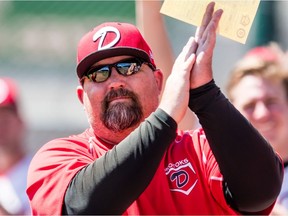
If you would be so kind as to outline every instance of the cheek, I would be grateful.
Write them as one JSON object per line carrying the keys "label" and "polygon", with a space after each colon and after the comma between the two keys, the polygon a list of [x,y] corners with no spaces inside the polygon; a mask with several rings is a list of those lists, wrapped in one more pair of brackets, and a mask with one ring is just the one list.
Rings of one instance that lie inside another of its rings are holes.
{"label": "cheek", "polygon": [[[154,111],[157,107],[159,103],[159,100],[160,92],[156,84],[150,83],[149,86],[150,84],[149,88],[145,87],[145,85],[141,85],[143,86],[143,88],[141,92],[142,93],[138,93],[141,101],[142,107],[143,105],[144,112],[146,112],[149,114]],[[153,85],[153,87],[150,86]]]}
{"label": "cheek", "polygon": [[101,97],[99,97],[100,94],[93,91],[89,91],[89,92],[84,94],[83,100],[83,104],[85,108],[86,112],[88,115],[91,114],[95,115],[95,113],[99,112],[100,109],[101,111],[101,101],[102,101]]}
{"label": "cheek", "polygon": [[247,120],[252,121],[253,121],[253,111],[251,110],[239,110],[240,112]]}
{"label": "cheek", "polygon": [[250,108],[248,109],[239,104],[233,103],[235,104],[233,104],[238,111],[247,119],[250,121],[252,121],[253,117],[253,109]]}
{"label": "cheek", "polygon": [[286,107],[280,107],[276,109],[274,109],[271,113],[273,114],[273,118],[276,119],[278,119],[279,122],[281,122],[287,126],[288,126],[288,108]]}
{"label": "cheek", "polygon": [[255,107],[251,106],[248,107],[244,105],[247,104],[237,100],[234,100],[232,103],[239,112],[246,118],[250,119],[253,114],[254,110],[254,108]]}

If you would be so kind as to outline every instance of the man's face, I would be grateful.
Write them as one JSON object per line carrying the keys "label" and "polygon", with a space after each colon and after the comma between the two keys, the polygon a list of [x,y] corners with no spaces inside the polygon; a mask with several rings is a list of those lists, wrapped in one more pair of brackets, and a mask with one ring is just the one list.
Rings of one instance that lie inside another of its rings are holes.
{"label": "man's face", "polygon": [[[161,90],[162,80],[162,74],[159,70],[153,71],[147,64],[142,64],[139,72],[129,76],[124,76],[118,73],[114,67],[112,67],[112,71],[110,76],[106,81],[99,83],[93,82],[85,78],[83,87],[78,87],[78,97],[83,103],[90,123],[93,128],[95,133],[106,131],[117,133],[121,133],[125,131],[135,129],[143,119],[147,117],[158,107],[158,98]],[[112,64],[126,59],[130,59],[132,56],[116,56],[118,57],[113,57],[102,60],[94,64],[93,67],[100,65]]]}
{"label": "man's face", "polygon": [[232,97],[234,106],[249,120],[252,124],[274,147],[281,155],[281,151],[287,151],[288,129],[288,104],[284,88],[281,83],[277,83],[266,80],[262,78],[251,75],[247,75],[234,88],[231,92]]}

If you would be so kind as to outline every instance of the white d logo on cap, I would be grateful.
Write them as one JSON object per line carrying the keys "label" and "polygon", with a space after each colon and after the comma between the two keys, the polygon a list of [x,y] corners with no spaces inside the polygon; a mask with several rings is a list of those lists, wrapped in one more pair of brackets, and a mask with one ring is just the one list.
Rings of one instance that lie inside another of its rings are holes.
{"label": "white d logo on cap", "polygon": [[[100,37],[100,40],[98,46],[98,50],[106,49],[112,47],[119,41],[120,37],[120,33],[118,29],[114,27],[110,26],[107,26],[102,28],[93,35],[93,40],[94,42],[98,40]],[[103,47],[103,43],[108,32],[112,32],[115,33],[115,38],[109,43],[104,46]]]}

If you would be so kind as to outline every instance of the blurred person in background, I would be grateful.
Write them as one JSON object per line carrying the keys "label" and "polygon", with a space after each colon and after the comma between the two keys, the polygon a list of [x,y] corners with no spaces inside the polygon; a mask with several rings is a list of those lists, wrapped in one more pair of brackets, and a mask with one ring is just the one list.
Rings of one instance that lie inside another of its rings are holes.
{"label": "blurred person in background", "polygon": [[261,46],[251,49],[236,65],[233,69],[227,84],[227,95],[233,104],[252,124],[272,145],[277,153],[283,158],[285,168],[283,184],[277,202],[272,214],[288,215],[288,54],[282,51],[277,43],[272,42],[266,46]]}
{"label": "blurred person in background", "polygon": [[4,77],[0,77],[0,214],[5,215],[17,215],[30,214],[30,208],[28,198],[26,194],[27,174],[30,158],[26,153],[24,144],[26,131],[24,122],[19,109],[19,93],[17,87],[16,82],[10,78]]}
{"label": "blurred person in background", "polygon": [[[135,2],[136,14],[136,24],[139,29],[153,51],[154,58],[157,65],[162,71],[164,76],[163,78],[165,83],[172,69],[176,57],[171,46],[170,45],[170,41],[167,32],[163,16],[160,11],[163,1],[159,0],[158,1],[136,0]],[[185,116],[178,126],[182,130],[194,128],[196,129],[199,125],[198,120],[195,114],[189,109],[187,109]]]}

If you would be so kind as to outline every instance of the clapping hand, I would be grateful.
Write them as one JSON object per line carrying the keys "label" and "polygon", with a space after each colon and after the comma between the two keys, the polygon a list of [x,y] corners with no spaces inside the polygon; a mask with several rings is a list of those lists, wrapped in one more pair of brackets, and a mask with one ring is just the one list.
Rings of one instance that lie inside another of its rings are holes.
{"label": "clapping hand", "polygon": [[181,121],[188,107],[189,95],[189,90],[204,85],[213,79],[212,64],[213,53],[216,41],[216,31],[223,11],[220,9],[215,12],[214,11],[215,2],[210,2],[207,7],[200,26],[196,29],[195,37],[190,37],[186,45],[185,45],[175,61],[172,71],[167,80],[161,101],[159,107],[171,116],[178,123]]}

